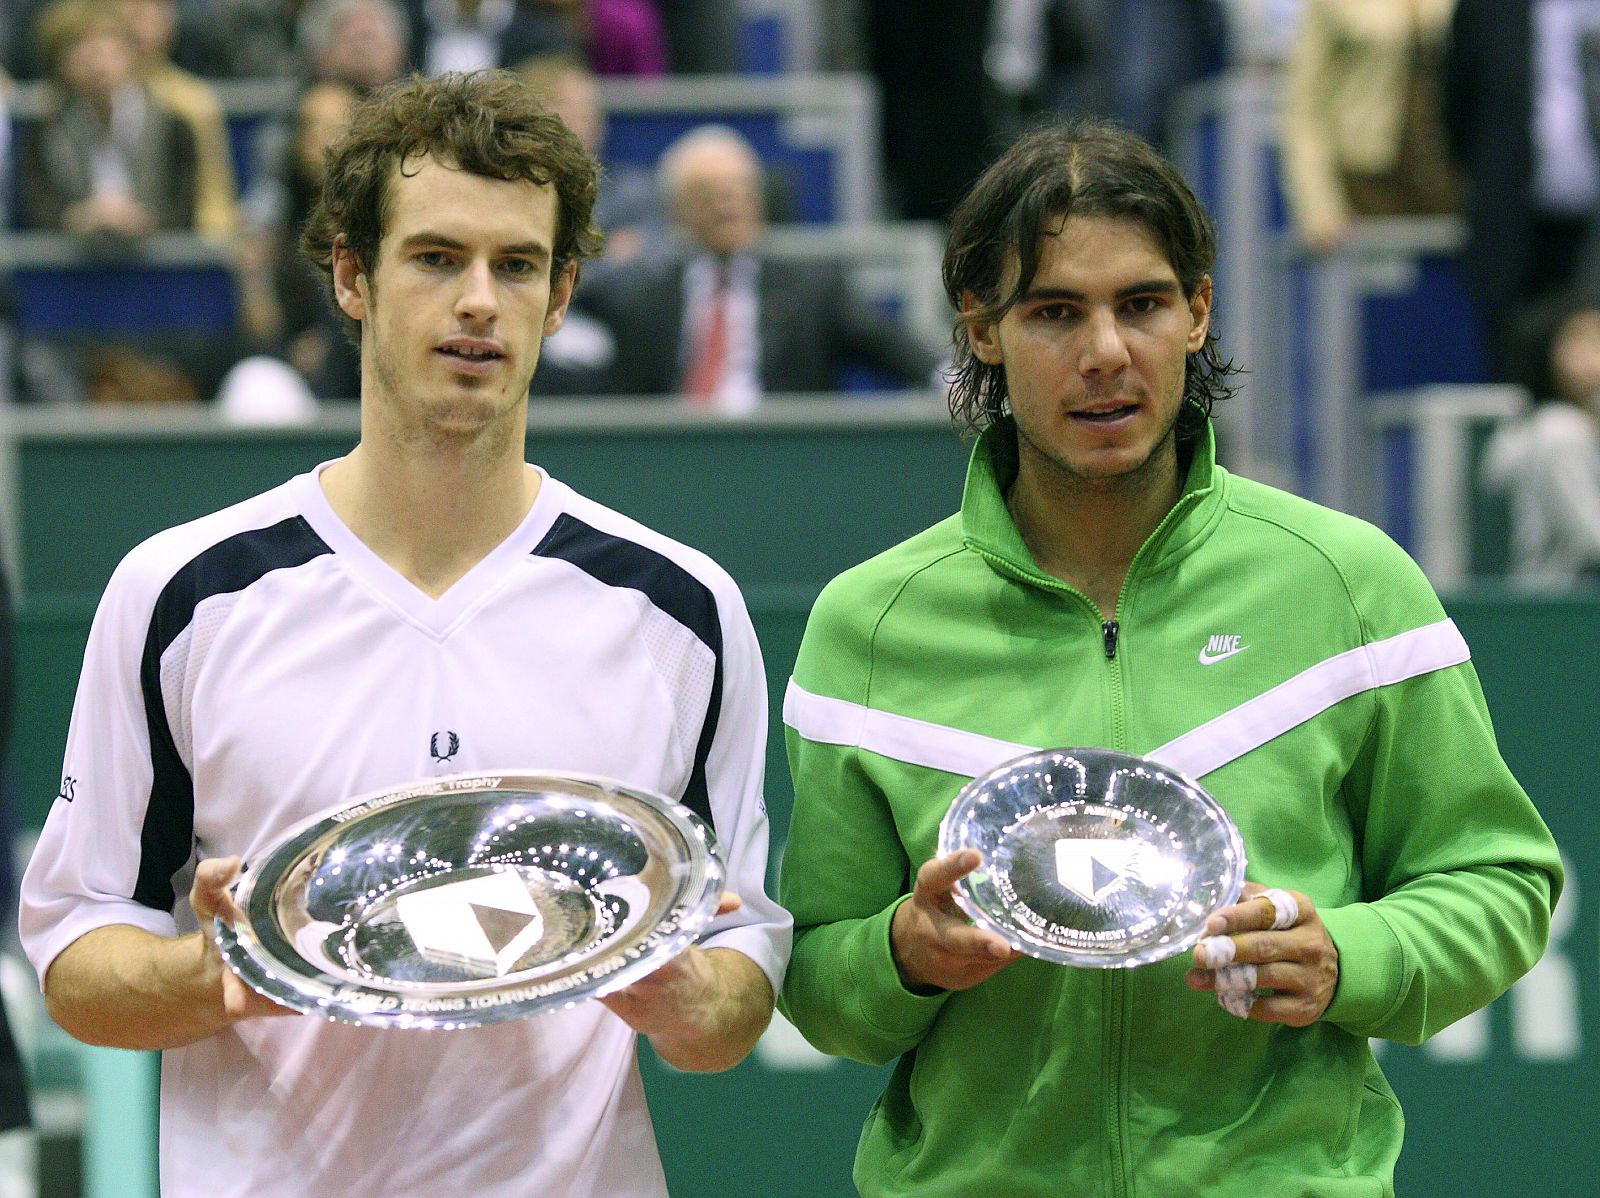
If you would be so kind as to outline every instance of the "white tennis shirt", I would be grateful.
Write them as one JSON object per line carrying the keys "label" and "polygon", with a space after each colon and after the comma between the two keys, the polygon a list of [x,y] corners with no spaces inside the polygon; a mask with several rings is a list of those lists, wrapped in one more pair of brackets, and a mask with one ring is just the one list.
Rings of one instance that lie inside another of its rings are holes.
{"label": "white tennis shirt", "polygon": [[[332,512],[312,471],[249,501],[150,538],[118,566],[93,622],[68,737],[63,782],[22,885],[22,942],[40,977],[68,944],[97,927],[126,923],[168,936],[196,927],[186,899],[197,860],[239,853],[248,864],[289,827],[363,793],[438,774],[530,768],[598,774],[679,798],[711,820],[743,908],[717,921],[701,943],[743,951],[778,985],[787,959],[791,919],[766,895],[767,819],[761,792],[768,700],[758,644],[736,585],[710,559],[591,501],[547,475],[523,524],[438,600],[430,599],[384,564]],[[162,1058],[161,1191],[170,1198],[419,1196],[655,1198],[666,1193],[627,1026],[594,1001],[564,1011],[469,1031],[375,1031],[305,1017],[250,1020]]]}

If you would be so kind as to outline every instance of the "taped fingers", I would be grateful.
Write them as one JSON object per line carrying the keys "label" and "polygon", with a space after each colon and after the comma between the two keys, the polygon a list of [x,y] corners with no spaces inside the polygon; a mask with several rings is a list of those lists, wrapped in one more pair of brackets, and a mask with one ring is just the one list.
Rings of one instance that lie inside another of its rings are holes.
{"label": "taped fingers", "polygon": [[1240,992],[1253,993],[1258,987],[1258,972],[1255,964],[1233,964],[1215,970],[1214,988],[1219,994],[1225,992]]}
{"label": "taped fingers", "polygon": [[1272,916],[1267,927],[1274,930],[1282,930],[1295,926],[1300,920],[1300,910],[1298,902],[1287,890],[1279,888],[1269,888],[1256,897],[1268,903]]}
{"label": "taped fingers", "polygon": [[1230,1014],[1242,1019],[1248,1018],[1255,1003],[1258,978],[1256,966],[1249,964],[1233,964],[1216,970],[1214,987],[1219,1005]]}
{"label": "taped fingers", "polygon": [[1248,1019],[1256,1002],[1256,996],[1253,992],[1219,991],[1217,995],[1218,1004],[1229,1014],[1241,1019]]}
{"label": "taped fingers", "polygon": [[1203,939],[1196,945],[1195,960],[1198,967],[1216,969],[1229,965],[1234,961],[1237,951],[1237,942],[1229,935],[1215,935]]}

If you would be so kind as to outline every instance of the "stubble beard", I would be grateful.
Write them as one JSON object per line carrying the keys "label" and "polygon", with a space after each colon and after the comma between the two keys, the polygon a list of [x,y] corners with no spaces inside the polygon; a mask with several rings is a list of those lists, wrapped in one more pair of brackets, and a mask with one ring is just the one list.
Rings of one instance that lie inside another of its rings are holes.
{"label": "stubble beard", "polygon": [[511,436],[519,401],[514,396],[498,404],[493,382],[485,377],[478,388],[456,389],[429,399],[415,379],[407,379],[396,355],[374,336],[373,351],[368,357],[381,393],[387,397],[389,406],[402,414],[399,433],[409,443],[430,448],[459,447],[476,442],[497,446],[502,436]]}
{"label": "stubble beard", "polygon": [[1172,485],[1177,470],[1176,425],[1183,406],[1181,398],[1167,425],[1142,461],[1124,470],[1111,474],[1091,474],[1072,464],[1065,456],[1048,450],[1029,436],[1021,423],[1017,422],[1019,469],[1026,469],[1029,461],[1040,476],[1038,480],[1048,490],[1067,495],[1101,498],[1121,497],[1132,498]]}

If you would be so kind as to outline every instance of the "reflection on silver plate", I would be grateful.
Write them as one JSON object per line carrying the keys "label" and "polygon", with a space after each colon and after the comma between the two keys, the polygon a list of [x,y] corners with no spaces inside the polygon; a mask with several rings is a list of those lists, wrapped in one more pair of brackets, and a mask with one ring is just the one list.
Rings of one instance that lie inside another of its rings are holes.
{"label": "reflection on silver plate", "polygon": [[664,797],[603,779],[533,772],[445,777],[361,797],[341,810],[294,828],[246,872],[234,895],[243,917],[234,929],[218,923],[219,944],[227,964],[254,989],[286,1007],[348,1023],[379,1027],[462,1028],[519,1018],[615,991],[651,972],[693,942],[715,916],[725,875],[708,827],[686,808]]}
{"label": "reflection on silver plate", "polygon": [[982,853],[983,865],[956,885],[956,903],[979,925],[994,931],[1020,952],[1055,963],[1106,968],[1131,967],[1169,958],[1198,942],[1209,913],[1238,899],[1246,862],[1240,835],[1225,811],[1199,786],[1176,772],[1144,758],[1104,749],[1066,748],[1027,754],[974,779],[957,795],[940,828],[939,854],[970,848]]}

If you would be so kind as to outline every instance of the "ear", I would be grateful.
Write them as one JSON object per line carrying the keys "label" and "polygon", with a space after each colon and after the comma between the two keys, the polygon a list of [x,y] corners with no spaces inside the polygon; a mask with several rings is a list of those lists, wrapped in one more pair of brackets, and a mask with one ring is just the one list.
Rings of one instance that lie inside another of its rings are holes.
{"label": "ear", "polygon": [[543,326],[543,336],[548,337],[560,329],[578,277],[578,265],[576,260],[566,262],[552,279],[549,302]]}
{"label": "ear", "polygon": [[[1002,364],[1003,359],[998,336],[998,323],[992,320],[970,319],[965,322],[966,335],[974,356],[980,361],[990,366]],[[962,293],[961,310],[963,317],[980,310],[983,306],[974,293],[969,290]]]}
{"label": "ear", "polygon": [[369,300],[366,275],[354,253],[341,236],[335,243],[332,253],[333,273],[333,285],[336,302],[345,315],[356,321],[364,320],[368,314]]}
{"label": "ear", "polygon": [[1193,322],[1193,326],[1187,340],[1187,353],[1197,353],[1203,348],[1209,329],[1209,321],[1213,296],[1212,281],[1210,275],[1204,275],[1188,302]]}

